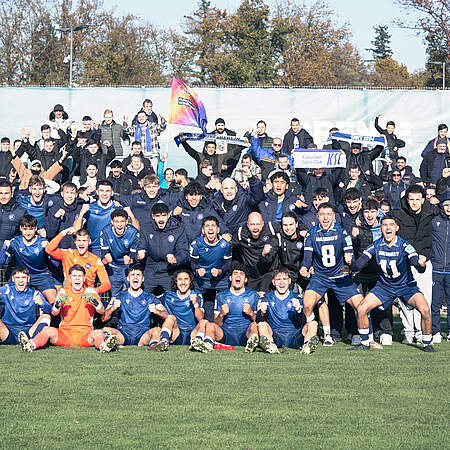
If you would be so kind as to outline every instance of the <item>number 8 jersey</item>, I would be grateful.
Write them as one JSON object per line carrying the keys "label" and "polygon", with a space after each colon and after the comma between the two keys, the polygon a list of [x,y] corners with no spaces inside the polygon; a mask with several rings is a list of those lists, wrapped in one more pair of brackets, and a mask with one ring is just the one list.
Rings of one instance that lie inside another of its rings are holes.
{"label": "number 8 jersey", "polygon": [[340,278],[346,276],[342,273],[342,269],[345,263],[343,258],[344,253],[353,254],[353,250],[351,238],[345,230],[339,225],[334,222],[328,230],[324,230],[319,224],[310,229],[305,237],[303,266],[309,269],[313,265],[315,275],[330,278]]}

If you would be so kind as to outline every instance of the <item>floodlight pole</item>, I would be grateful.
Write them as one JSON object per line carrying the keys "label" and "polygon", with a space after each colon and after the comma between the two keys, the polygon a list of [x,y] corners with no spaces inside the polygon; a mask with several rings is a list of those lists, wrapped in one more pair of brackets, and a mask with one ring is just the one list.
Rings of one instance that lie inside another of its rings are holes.
{"label": "floodlight pole", "polygon": [[71,25],[70,30],[70,75],[69,88],[72,88],[73,86],[73,28]]}
{"label": "floodlight pole", "polygon": [[439,61],[429,61],[430,64],[438,64],[438,65],[442,64],[442,89],[445,89],[446,83],[446,65],[449,61],[450,63],[450,59],[447,60],[443,62]]}

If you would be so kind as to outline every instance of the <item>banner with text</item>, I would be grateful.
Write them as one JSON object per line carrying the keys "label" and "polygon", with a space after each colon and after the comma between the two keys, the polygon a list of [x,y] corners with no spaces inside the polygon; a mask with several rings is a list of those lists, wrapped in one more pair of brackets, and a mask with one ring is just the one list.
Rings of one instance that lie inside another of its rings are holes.
{"label": "banner with text", "polygon": [[295,168],[329,168],[346,167],[346,157],[343,151],[339,150],[325,149],[308,149],[298,148],[293,151],[294,165]]}

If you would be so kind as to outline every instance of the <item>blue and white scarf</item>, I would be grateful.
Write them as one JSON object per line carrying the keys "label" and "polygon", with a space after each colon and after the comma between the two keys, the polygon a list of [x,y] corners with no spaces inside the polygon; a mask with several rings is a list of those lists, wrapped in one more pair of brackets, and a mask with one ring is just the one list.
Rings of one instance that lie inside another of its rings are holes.
{"label": "blue and white scarf", "polygon": [[383,145],[385,150],[385,154],[388,159],[389,157],[389,149],[386,140],[384,136],[368,136],[356,134],[352,134],[337,132],[333,134],[329,134],[327,142],[331,142],[333,140],[338,140],[345,141],[351,143],[357,143],[366,144],[371,143],[377,145]]}
{"label": "blue and white scarf", "polygon": [[[146,152],[145,152],[147,156],[152,155],[152,150],[151,139],[150,128],[147,123],[146,130]],[[142,143],[142,128],[141,124],[138,123],[136,127],[135,134],[134,139],[135,137],[135,141]]]}

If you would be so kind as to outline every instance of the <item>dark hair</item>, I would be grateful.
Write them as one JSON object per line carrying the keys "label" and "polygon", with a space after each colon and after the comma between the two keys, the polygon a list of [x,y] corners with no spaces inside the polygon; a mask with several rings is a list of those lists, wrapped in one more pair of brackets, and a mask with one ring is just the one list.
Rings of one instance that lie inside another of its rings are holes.
{"label": "dark hair", "polygon": [[97,187],[99,188],[101,186],[107,186],[111,188],[113,191],[113,185],[111,181],[107,180],[100,180],[98,183]]}
{"label": "dark hair", "polygon": [[74,189],[75,189],[76,192],[78,192],[78,188],[77,187],[74,183],[70,182],[64,182],[61,186],[60,192],[62,192],[65,188]]}
{"label": "dark hair", "polygon": [[334,131],[338,131],[340,130],[336,127],[332,127],[329,131],[329,133],[332,133]]}
{"label": "dark hair", "polygon": [[374,210],[372,209],[378,210],[378,202],[374,199],[368,199],[363,201],[361,210],[363,211],[366,210]]}
{"label": "dark hair", "polygon": [[93,166],[97,169],[98,169],[98,165],[94,162],[88,162],[86,166],[86,170],[89,166]]}
{"label": "dark hair", "polygon": [[257,123],[257,125],[261,123],[265,125],[263,126],[267,126],[266,122],[263,120],[259,120]]}
{"label": "dark hair", "polygon": [[319,197],[329,197],[329,193],[327,189],[322,187],[321,187],[314,189],[314,191],[312,193],[312,197],[313,199]]}
{"label": "dark hair", "polygon": [[[131,147],[137,146],[138,145],[142,147],[142,146],[141,142],[137,141],[133,141],[135,142],[132,142]],[[140,111],[143,112],[145,113],[145,111]]]}
{"label": "dark hair", "polygon": [[10,143],[10,139],[8,137],[4,137],[1,139],[1,143]]}
{"label": "dark hair", "polygon": [[87,139],[88,137],[86,132],[80,130],[80,131],[77,132],[76,137],[78,139]]}
{"label": "dark hair", "polygon": [[11,183],[10,182],[5,180],[1,180],[0,183],[0,187],[7,187],[11,189],[11,192],[13,188]]}
{"label": "dark hair", "polygon": [[229,273],[230,275],[231,276],[234,271],[240,271],[244,272],[245,275],[248,279],[248,271],[245,265],[237,261],[233,261],[231,265],[231,268]]}
{"label": "dark hair", "polygon": [[245,159],[251,159],[249,160],[253,161],[252,155],[249,153],[247,153],[243,155],[242,160]]}
{"label": "dark hair", "polygon": [[130,155],[130,160],[134,158],[139,158],[140,161],[142,161],[142,154],[132,154],[134,155]]}
{"label": "dark hair", "polygon": [[293,122],[300,122],[298,118],[292,118],[291,121],[291,125],[292,123]]}
{"label": "dark hair", "polygon": [[214,216],[210,215],[206,217],[202,220],[202,229],[206,222],[210,221],[214,221],[219,228],[219,220]]}
{"label": "dark hair", "polygon": [[385,194],[384,190],[380,189],[374,193],[374,195],[375,199],[379,202],[383,200],[385,198]]}
{"label": "dark hair", "polygon": [[19,225],[21,227],[26,227],[33,228],[37,227],[37,221],[36,217],[32,216],[28,214],[24,214],[21,219]]}
{"label": "dark hair", "polygon": [[45,124],[40,127],[41,132],[45,130],[50,129],[50,126],[47,124]]}
{"label": "dark hair", "polygon": [[317,210],[319,212],[321,209],[330,208],[335,212],[335,208],[333,204],[329,202],[325,202],[321,204],[320,204]]}
{"label": "dark hair", "polygon": [[120,208],[119,209],[115,209],[111,214],[111,220],[112,220],[117,217],[122,217],[126,219],[128,219],[128,214],[124,209]]}
{"label": "dark hair", "polygon": [[278,171],[271,175],[270,180],[273,183],[275,179],[282,178],[287,184],[288,186],[290,183],[290,179],[288,175],[284,172],[282,171]]}
{"label": "dark hair", "polygon": [[160,202],[153,204],[151,211],[152,211],[152,215],[161,214],[167,214],[169,213],[169,209],[167,205],[164,203]]}
{"label": "dark hair", "polygon": [[115,159],[117,160],[113,160],[110,164],[110,168],[123,168],[123,166],[121,162],[122,161]]}
{"label": "dark hair", "polygon": [[86,146],[95,145],[98,147],[99,147],[99,144],[95,141],[96,140],[90,139],[86,142]]}
{"label": "dark hair", "polygon": [[388,206],[391,211],[392,207],[391,204],[388,199],[384,199],[382,200],[381,201],[379,205],[381,206],[379,207],[384,206]]}
{"label": "dark hair", "polygon": [[191,271],[187,269],[178,269],[174,274],[172,277],[171,282],[171,290],[173,291],[177,291],[177,286],[176,282],[178,274],[184,273],[188,274],[188,275],[190,279],[190,284],[189,289],[194,289],[194,277]]}
{"label": "dark hair", "polygon": [[349,170],[353,169],[357,169],[360,170],[360,167],[356,164],[352,164],[351,166],[350,164]]}
{"label": "dark hair", "polygon": [[186,178],[188,177],[188,173],[186,169],[182,168],[180,168],[175,171],[175,175],[180,175]]}
{"label": "dark hair", "polygon": [[193,181],[189,183],[188,183],[184,189],[183,188],[183,192],[185,196],[190,195],[203,194],[203,190],[202,186],[197,182]]}
{"label": "dark hair", "polygon": [[11,274],[11,278],[15,276],[18,273],[23,273],[27,275],[28,277],[29,273],[29,269],[24,266],[16,266],[13,270]]}
{"label": "dark hair", "polygon": [[282,158],[288,158],[288,155],[284,153],[278,152],[276,156],[277,161]]}
{"label": "dark hair", "polygon": [[386,124],[386,126],[389,126],[390,125],[395,127],[395,123],[392,121],[388,121]]}
{"label": "dark hair", "polygon": [[75,235],[74,239],[75,239],[79,236],[88,236],[90,239],[90,234],[88,230],[83,228],[79,230],[75,233]]}
{"label": "dark hair", "polygon": [[446,129],[448,130],[448,126],[447,125],[442,123],[443,124],[439,124],[438,127],[438,131],[440,131]]}
{"label": "dark hair", "polygon": [[127,275],[128,275],[133,271],[140,271],[143,275],[144,271],[144,270],[141,264],[137,263],[134,263],[129,267],[127,271]]}
{"label": "dark hair", "polygon": [[344,197],[344,201],[356,200],[361,198],[361,195],[359,190],[355,188],[350,188],[346,190]]}
{"label": "dark hair", "polygon": [[298,224],[298,217],[295,213],[291,211],[286,211],[288,212],[283,213],[281,219],[281,224],[283,219],[284,218],[293,218]]}
{"label": "dark hair", "polygon": [[409,186],[405,193],[405,197],[407,200],[410,193],[417,194],[421,194],[423,198],[426,198],[426,193],[423,187],[417,184],[416,184]]}
{"label": "dark hair", "polygon": [[86,121],[92,121],[92,117],[88,115],[84,115],[86,116],[83,116],[82,120],[83,122]]}
{"label": "dark hair", "polygon": [[273,280],[277,275],[282,274],[286,274],[290,279],[290,273],[288,268],[284,267],[281,267],[273,271],[272,278]]}
{"label": "dark hair", "polygon": [[143,102],[143,106],[146,104],[150,103],[153,107],[153,103],[150,99],[146,98]]}
{"label": "dark hair", "polygon": [[394,220],[397,225],[399,225],[399,223],[398,219],[395,215],[390,212],[385,215],[385,216],[381,218],[381,222],[383,222],[385,220]]}
{"label": "dark hair", "polygon": [[397,162],[399,160],[404,160],[406,164],[406,158],[403,156],[398,156],[397,158]]}
{"label": "dark hair", "polygon": [[86,275],[86,271],[84,267],[83,266],[79,264],[75,264],[69,268],[68,274],[70,275],[75,271],[80,271],[84,274],[82,275]]}
{"label": "dark hair", "polygon": [[212,144],[213,144],[215,148],[217,146],[215,141],[205,141],[205,149],[207,145]]}

